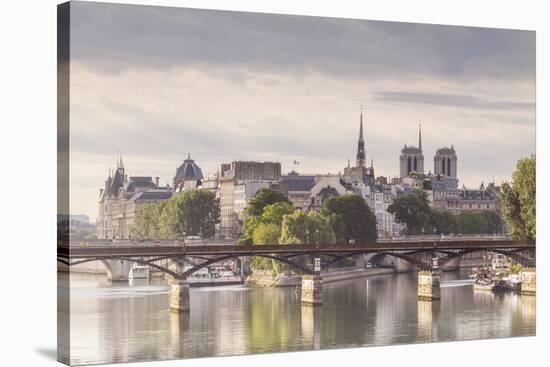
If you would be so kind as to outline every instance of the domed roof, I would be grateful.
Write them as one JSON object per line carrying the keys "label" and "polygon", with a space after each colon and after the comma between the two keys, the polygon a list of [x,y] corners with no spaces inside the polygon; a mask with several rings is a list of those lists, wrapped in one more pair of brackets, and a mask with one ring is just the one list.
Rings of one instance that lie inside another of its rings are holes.
{"label": "domed roof", "polygon": [[195,163],[193,159],[192,160],[189,153],[188,156],[184,161],[179,167],[176,172],[174,179],[175,182],[190,180],[203,180],[203,175],[200,167]]}

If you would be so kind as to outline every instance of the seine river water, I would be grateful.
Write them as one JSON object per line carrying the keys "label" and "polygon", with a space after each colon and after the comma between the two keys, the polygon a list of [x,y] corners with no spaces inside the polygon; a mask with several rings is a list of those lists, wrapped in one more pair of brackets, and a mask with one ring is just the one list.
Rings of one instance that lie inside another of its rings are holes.
{"label": "seine river water", "polygon": [[169,311],[169,287],[161,282],[131,287],[127,285],[110,285],[104,276],[71,275],[71,363],[76,364],[91,364],[250,354],[255,353],[289,351],[476,339],[535,335],[535,298],[514,293],[494,293],[473,290],[464,273],[444,273],[442,277],[441,300],[433,303],[416,300],[416,275],[412,273],[384,275],[324,284],[324,306],[315,308],[300,305],[300,296],[295,288],[250,288],[242,286],[233,286],[191,289],[191,310],[189,314],[178,315]]}

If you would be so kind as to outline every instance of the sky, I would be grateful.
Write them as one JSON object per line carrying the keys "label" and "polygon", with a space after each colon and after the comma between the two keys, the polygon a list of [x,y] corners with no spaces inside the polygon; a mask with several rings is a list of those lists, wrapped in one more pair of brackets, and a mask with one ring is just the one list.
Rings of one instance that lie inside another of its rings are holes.
{"label": "sky", "polygon": [[283,174],[293,170],[303,173],[341,173],[349,160],[354,163],[357,146],[360,110],[363,105],[364,130],[367,161],[373,160],[376,175],[393,177],[399,174],[399,154],[404,145],[418,145],[418,124],[422,124],[424,163],[425,171],[433,170],[433,157],[437,149],[453,145],[457,153],[459,186],[477,187],[483,182],[510,180],[517,160],[535,152],[535,31],[525,31],[328,18],[83,2],[71,2],[70,91],[70,157],[71,213],[88,215],[92,221],[96,220],[99,191],[121,153],[128,175],[160,177],[161,184],[171,182],[177,168],[190,153],[205,175],[217,172],[221,163],[236,160],[281,161]]}

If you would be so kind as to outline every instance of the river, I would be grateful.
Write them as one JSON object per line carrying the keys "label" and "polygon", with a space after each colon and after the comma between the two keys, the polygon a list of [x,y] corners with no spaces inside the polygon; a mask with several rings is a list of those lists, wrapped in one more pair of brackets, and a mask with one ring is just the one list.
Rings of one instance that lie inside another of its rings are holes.
{"label": "river", "polygon": [[[464,272],[442,274],[441,300],[436,302],[416,301],[416,277],[415,273],[391,274],[324,284],[324,305],[316,308],[301,306],[299,293],[293,288],[250,288],[242,286],[191,288],[191,310],[189,314],[174,314],[169,311],[169,287],[162,281],[136,286],[109,284],[105,276],[77,274],[71,274],[70,302],[71,364],[93,364],[249,354],[254,353],[387,345],[392,344],[464,340],[535,335],[536,324],[535,297],[509,293],[496,294],[474,291]],[[69,294],[62,280],[59,284],[61,297]]]}

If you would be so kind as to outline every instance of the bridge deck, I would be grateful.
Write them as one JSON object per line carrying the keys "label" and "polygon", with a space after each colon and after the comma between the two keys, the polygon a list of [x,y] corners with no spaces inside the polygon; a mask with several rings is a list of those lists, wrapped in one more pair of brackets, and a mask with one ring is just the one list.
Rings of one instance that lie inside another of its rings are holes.
{"label": "bridge deck", "polygon": [[432,249],[440,251],[446,251],[476,249],[482,250],[501,249],[535,249],[535,242],[531,241],[482,239],[478,240],[403,241],[366,244],[316,245],[311,244],[295,245],[259,245],[255,246],[237,245],[183,245],[175,243],[170,244],[166,243],[141,242],[110,245],[103,243],[96,244],[92,243],[58,247],[58,257],[67,258],[82,258],[136,257],[196,255],[196,256],[219,255],[250,256],[256,254],[329,254],[337,253],[341,254],[379,252],[424,251]]}

